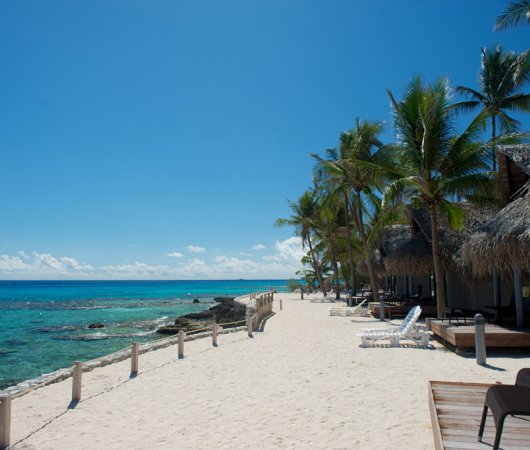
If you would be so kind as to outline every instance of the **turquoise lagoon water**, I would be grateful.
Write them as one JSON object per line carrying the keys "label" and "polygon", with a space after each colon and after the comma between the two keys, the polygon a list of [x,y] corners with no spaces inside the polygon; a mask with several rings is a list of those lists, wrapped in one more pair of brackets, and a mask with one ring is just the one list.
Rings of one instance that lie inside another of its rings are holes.
{"label": "turquoise lagoon water", "polygon": [[[0,281],[0,389],[60,368],[70,366],[75,360],[87,360],[98,357],[128,346],[133,341],[140,342],[162,338],[155,330],[161,325],[173,322],[175,318],[187,313],[201,311],[212,307],[214,296],[235,296],[257,291],[272,289],[285,292],[288,283],[284,280],[240,280],[236,281]],[[102,322],[106,327],[98,329],[88,329],[88,324]],[[199,304],[192,303],[195,298],[200,300]]]}

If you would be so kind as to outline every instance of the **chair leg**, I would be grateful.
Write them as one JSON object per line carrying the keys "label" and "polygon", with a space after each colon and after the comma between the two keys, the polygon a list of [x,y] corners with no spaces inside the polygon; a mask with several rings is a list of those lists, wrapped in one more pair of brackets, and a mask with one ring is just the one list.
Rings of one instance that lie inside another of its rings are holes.
{"label": "chair leg", "polygon": [[498,450],[502,434],[504,421],[506,417],[506,415],[504,415],[500,417],[498,426],[497,426],[494,444],[493,446],[493,450]]}
{"label": "chair leg", "polygon": [[484,430],[485,426],[486,418],[487,418],[488,406],[486,405],[484,405],[484,407],[481,421],[478,436],[478,441],[481,442],[482,440]]}

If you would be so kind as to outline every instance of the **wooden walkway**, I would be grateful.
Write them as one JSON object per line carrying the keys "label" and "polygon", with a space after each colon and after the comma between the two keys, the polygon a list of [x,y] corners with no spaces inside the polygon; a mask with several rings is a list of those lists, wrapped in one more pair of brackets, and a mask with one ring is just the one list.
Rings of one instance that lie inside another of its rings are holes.
{"label": "wooden walkway", "polygon": [[[454,450],[458,449],[475,450],[492,449],[495,433],[495,426],[491,414],[488,415],[482,444],[477,439],[485,397],[489,384],[468,383],[429,381],[429,406],[432,424],[435,450]],[[499,448],[507,450],[520,449],[530,449],[530,422],[524,418],[519,418],[510,416],[506,419]]]}
{"label": "wooden walkway", "polygon": [[[436,336],[458,348],[475,348],[475,332],[474,325],[460,325],[453,321],[450,325],[447,320],[426,319],[427,325]],[[506,328],[499,326],[490,324],[486,324],[485,332],[486,344],[487,347],[530,347],[530,329],[520,329]],[[472,319],[468,319],[466,323],[473,323]]]}

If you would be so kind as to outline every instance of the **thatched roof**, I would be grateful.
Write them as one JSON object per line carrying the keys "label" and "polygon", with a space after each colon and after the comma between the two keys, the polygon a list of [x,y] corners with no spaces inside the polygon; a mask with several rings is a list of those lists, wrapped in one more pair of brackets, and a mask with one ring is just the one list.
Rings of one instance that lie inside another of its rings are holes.
{"label": "thatched roof", "polygon": [[[376,276],[381,277],[385,276],[385,269],[381,252],[379,249],[377,249],[371,252],[371,260]],[[369,276],[368,265],[366,259],[362,259],[356,266],[356,270],[360,273],[366,276]]]}
{"label": "thatched roof", "polygon": [[500,198],[500,206],[505,206],[516,198],[529,180],[530,172],[530,145],[524,144],[514,145],[497,146],[497,152],[498,162],[497,185],[498,191]]}
{"label": "thatched roof", "polygon": [[403,245],[404,242],[411,238],[412,235],[411,230],[409,225],[394,225],[385,229],[381,245],[382,252],[384,257],[394,252]]}
{"label": "thatched roof", "polygon": [[[407,225],[394,225],[385,229],[382,241],[380,246],[381,247],[371,252],[371,259],[375,272],[378,277],[383,277],[390,274],[386,271],[384,261],[387,255],[392,253],[411,237],[410,227]],[[357,270],[363,275],[368,276],[368,267],[365,259],[362,259],[357,266]]]}
{"label": "thatched roof", "polygon": [[505,155],[527,174],[530,175],[530,144],[519,144],[515,145],[503,145],[497,146],[497,151]]}
{"label": "thatched roof", "polygon": [[[386,273],[394,275],[426,275],[433,271],[430,218],[426,210],[409,208],[409,214],[411,221],[411,227],[415,234],[384,258]],[[460,205],[466,212],[464,227],[460,230],[452,230],[441,216],[439,222],[439,235],[442,260],[445,270],[453,269],[460,262],[458,256],[463,243],[492,215],[491,211],[473,208],[467,204]]]}
{"label": "thatched roof", "polygon": [[469,237],[462,247],[461,254],[463,263],[471,268],[472,274],[478,277],[491,277],[493,262],[502,278],[509,278],[512,274],[512,268],[515,263],[523,274],[530,274],[530,184],[526,184],[526,191],[518,198],[510,203],[501,210],[491,219],[481,227],[473,235]]}
{"label": "thatched roof", "polygon": [[431,244],[426,238],[422,231],[418,231],[409,239],[402,243],[402,245],[385,258],[385,264],[386,272],[393,275],[420,275],[429,274],[432,269],[433,264]]}

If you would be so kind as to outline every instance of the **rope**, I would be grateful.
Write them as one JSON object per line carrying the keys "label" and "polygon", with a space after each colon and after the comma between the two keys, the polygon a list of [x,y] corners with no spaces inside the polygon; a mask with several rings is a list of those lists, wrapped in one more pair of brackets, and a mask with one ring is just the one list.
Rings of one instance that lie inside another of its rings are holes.
{"label": "rope", "polygon": [[[131,347],[126,347],[101,357],[90,360],[83,363],[83,372],[89,372],[96,368],[101,367],[130,358],[132,351]],[[65,380],[73,376],[74,365],[60,370],[53,373],[47,378],[40,382],[9,395],[12,399],[19,398],[35,390],[50,384]],[[161,348],[165,346],[164,344],[170,345],[173,343],[178,343],[178,335],[146,342],[138,346],[139,355],[141,354]],[[196,330],[192,330],[187,336],[196,338],[196,336],[202,332],[211,331],[207,336],[213,334],[213,325]],[[263,295],[272,291],[264,291],[249,294],[238,297],[234,300],[247,297],[251,299],[253,295],[256,300],[262,299]],[[228,332],[244,330],[247,326],[236,329],[235,327],[219,330],[218,334],[225,334]],[[229,325],[246,324],[246,319],[227,323],[218,324],[219,326],[224,327]],[[252,322],[259,317],[257,312],[251,318]],[[189,340],[185,338],[185,341]]]}

